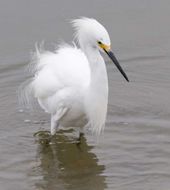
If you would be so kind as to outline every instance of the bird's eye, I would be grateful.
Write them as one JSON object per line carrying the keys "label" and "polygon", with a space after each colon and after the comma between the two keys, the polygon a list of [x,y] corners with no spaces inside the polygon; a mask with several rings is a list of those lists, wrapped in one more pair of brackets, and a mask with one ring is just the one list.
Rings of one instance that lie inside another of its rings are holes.
{"label": "bird's eye", "polygon": [[101,45],[103,43],[101,41],[97,41],[99,42],[97,43]]}

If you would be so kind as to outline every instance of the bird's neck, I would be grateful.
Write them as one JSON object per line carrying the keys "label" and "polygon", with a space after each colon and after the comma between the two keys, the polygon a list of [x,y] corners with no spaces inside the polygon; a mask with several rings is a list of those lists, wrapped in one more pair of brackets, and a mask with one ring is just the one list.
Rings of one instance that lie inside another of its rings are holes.
{"label": "bird's neck", "polygon": [[93,47],[87,46],[89,47],[84,48],[83,52],[84,51],[87,57],[89,63],[91,75],[91,82],[90,84],[91,88],[95,89],[98,88],[98,90],[105,90],[101,88],[107,88],[108,83],[107,80],[107,74],[105,64],[103,59],[98,49]]}
{"label": "bird's neck", "polygon": [[98,49],[90,46],[88,46],[84,48],[83,51],[84,51],[86,55],[90,65],[91,71],[95,71],[99,65],[97,64],[100,62],[104,62],[103,59],[100,54]]}
{"label": "bird's neck", "polygon": [[93,131],[99,134],[102,129],[103,129],[106,117],[108,100],[108,82],[106,69],[104,61],[98,50],[99,49],[94,49],[90,47],[82,51],[86,52],[85,53],[87,57],[89,63],[91,75],[91,78],[88,90],[86,95],[85,102],[86,112],[89,119],[89,122],[92,127]]}

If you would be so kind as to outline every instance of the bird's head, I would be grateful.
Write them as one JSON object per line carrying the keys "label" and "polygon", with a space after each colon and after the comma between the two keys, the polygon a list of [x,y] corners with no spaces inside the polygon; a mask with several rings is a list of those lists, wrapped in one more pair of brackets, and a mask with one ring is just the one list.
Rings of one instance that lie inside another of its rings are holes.
{"label": "bird's head", "polygon": [[99,49],[101,51],[106,53],[114,63],[126,80],[129,81],[127,76],[120,65],[116,58],[111,50],[111,43],[109,35],[107,31],[104,26],[94,19],[88,18],[84,18],[84,17],[82,18],[73,20],[72,22],[73,26],[75,29],[75,37],[77,40],[81,48],[84,49],[89,46],[95,49]]}
{"label": "bird's head", "polygon": [[110,38],[107,31],[106,30],[99,22],[94,19],[88,18],[84,18],[84,17],[82,18],[73,20],[72,22],[75,29],[75,36],[78,42],[82,48],[85,46],[90,46],[94,48],[98,48],[101,50],[102,50],[100,45],[101,42],[104,46],[104,44],[109,47],[111,43],[110,42]]}

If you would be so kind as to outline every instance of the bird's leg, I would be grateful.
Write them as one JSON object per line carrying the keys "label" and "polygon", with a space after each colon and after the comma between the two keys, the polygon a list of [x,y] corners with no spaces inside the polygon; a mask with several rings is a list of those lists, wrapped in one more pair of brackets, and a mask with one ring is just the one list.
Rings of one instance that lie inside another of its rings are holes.
{"label": "bird's leg", "polygon": [[82,142],[82,139],[84,135],[85,134],[81,132],[80,131],[78,140],[76,144],[79,150],[82,151],[81,148],[81,146],[80,146]]}
{"label": "bird's leg", "polygon": [[81,144],[81,140],[84,135],[84,133],[82,132],[81,133],[80,131],[78,140],[79,144]]}
{"label": "bird's leg", "polygon": [[59,122],[62,117],[67,113],[68,109],[69,108],[63,107],[61,107],[57,110],[56,114],[52,115],[51,118],[51,135],[54,135],[56,132],[59,126]]}
{"label": "bird's leg", "polygon": [[57,119],[56,121],[55,116],[51,116],[51,135],[54,135],[55,134],[57,130],[59,125]]}

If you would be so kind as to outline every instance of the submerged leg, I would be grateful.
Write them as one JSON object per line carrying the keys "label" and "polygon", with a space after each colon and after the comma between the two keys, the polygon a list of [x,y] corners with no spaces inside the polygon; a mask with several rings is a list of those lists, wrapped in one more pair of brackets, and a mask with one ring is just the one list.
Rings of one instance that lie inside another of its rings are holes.
{"label": "submerged leg", "polygon": [[81,139],[84,135],[83,131],[82,133],[81,131],[79,134],[79,140],[81,140]]}
{"label": "submerged leg", "polygon": [[84,135],[84,133],[82,132],[79,133],[78,144],[81,144],[81,141]]}
{"label": "submerged leg", "polygon": [[59,122],[63,116],[67,113],[68,109],[69,108],[61,107],[56,113],[56,114],[51,115],[51,135],[54,135],[56,132],[59,126]]}
{"label": "submerged leg", "polygon": [[57,130],[59,125],[57,119],[56,121],[55,116],[51,116],[51,131],[50,129],[51,135],[54,135],[55,134]]}

